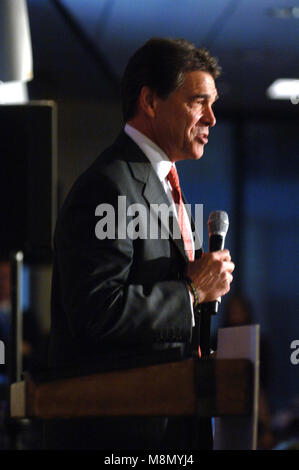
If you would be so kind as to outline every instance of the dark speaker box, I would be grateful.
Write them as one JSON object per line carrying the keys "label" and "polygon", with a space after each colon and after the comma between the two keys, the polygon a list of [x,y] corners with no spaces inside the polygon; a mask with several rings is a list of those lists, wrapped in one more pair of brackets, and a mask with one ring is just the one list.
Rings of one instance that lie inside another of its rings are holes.
{"label": "dark speaker box", "polygon": [[57,136],[56,130],[57,124],[55,103],[51,102],[38,101],[19,105],[0,105],[0,201],[1,205],[0,234],[0,255],[7,258],[12,251],[19,250],[24,251],[24,260],[29,262],[46,263],[51,262],[53,229],[57,211],[57,179],[56,175],[57,157]]}

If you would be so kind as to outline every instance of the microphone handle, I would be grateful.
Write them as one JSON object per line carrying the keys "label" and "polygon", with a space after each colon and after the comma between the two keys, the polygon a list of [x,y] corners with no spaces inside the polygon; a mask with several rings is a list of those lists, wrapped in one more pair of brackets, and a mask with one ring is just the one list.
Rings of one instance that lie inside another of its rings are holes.
{"label": "microphone handle", "polygon": [[[200,337],[199,341],[201,352],[201,357],[205,358],[209,357],[210,353],[210,339],[211,319],[211,315],[216,314],[218,311],[219,302],[217,299],[216,301],[208,302],[202,304],[200,318]],[[209,241],[209,252],[221,250],[224,248],[225,236],[216,233],[210,234]]]}
{"label": "microphone handle", "polygon": [[222,235],[217,233],[212,233],[214,234],[210,234],[209,241],[209,252],[212,252],[224,249],[225,239],[226,238]]}
{"label": "microphone handle", "polygon": [[[225,236],[221,235],[217,233],[213,233],[215,234],[210,234],[209,241],[209,252],[212,252],[224,249],[225,240]],[[218,313],[219,302],[220,301],[216,300],[215,301],[209,302],[206,303],[206,307],[212,316],[213,315]]]}

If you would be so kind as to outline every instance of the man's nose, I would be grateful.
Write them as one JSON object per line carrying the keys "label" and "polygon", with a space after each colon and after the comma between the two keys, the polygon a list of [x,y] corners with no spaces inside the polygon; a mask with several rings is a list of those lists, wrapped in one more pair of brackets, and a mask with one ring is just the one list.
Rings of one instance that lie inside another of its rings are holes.
{"label": "man's nose", "polygon": [[211,127],[215,126],[216,122],[216,119],[213,111],[211,107],[207,106],[205,109],[204,113],[202,116],[201,121],[202,121],[204,125]]}

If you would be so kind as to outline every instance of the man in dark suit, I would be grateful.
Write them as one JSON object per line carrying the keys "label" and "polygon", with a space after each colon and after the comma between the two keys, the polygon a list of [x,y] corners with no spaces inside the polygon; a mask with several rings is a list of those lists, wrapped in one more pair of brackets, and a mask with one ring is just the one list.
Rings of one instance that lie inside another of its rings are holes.
{"label": "man in dark suit", "polygon": [[[134,54],[127,65],[122,82],[122,98],[125,127],[118,138],[75,183],[65,202],[58,219],[55,236],[55,258],[53,274],[51,332],[49,350],[49,364],[52,369],[98,364],[105,359],[125,356],[134,359],[179,348],[182,357],[190,356],[193,332],[201,303],[215,300],[229,291],[234,266],[227,250],[203,255],[197,238],[193,239],[193,227],[182,204],[174,162],[185,159],[201,159],[210,129],[216,123],[212,108],[217,96],[215,80],[219,73],[217,62],[208,52],[182,40],[152,39]],[[48,447],[175,449],[209,447],[201,430],[200,442],[194,442],[193,420],[158,418],[116,418],[48,423]],[[170,227],[165,228],[170,236],[162,236],[165,221],[159,212],[152,210],[162,207],[173,207]],[[160,236],[153,236],[152,223],[156,223]]]}

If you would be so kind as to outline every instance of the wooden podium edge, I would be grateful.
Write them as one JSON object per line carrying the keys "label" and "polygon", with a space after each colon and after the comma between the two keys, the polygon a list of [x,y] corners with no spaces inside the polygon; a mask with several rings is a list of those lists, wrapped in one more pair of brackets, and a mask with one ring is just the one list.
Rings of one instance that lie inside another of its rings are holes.
{"label": "wooden podium edge", "polygon": [[206,416],[249,415],[252,410],[252,397],[250,392],[252,380],[252,363],[246,359],[189,359],[181,361],[147,366],[134,369],[109,372],[56,380],[50,382],[34,383],[29,376],[23,381],[11,384],[11,418],[31,418],[46,419],[103,416],[166,416],[193,415]]}

